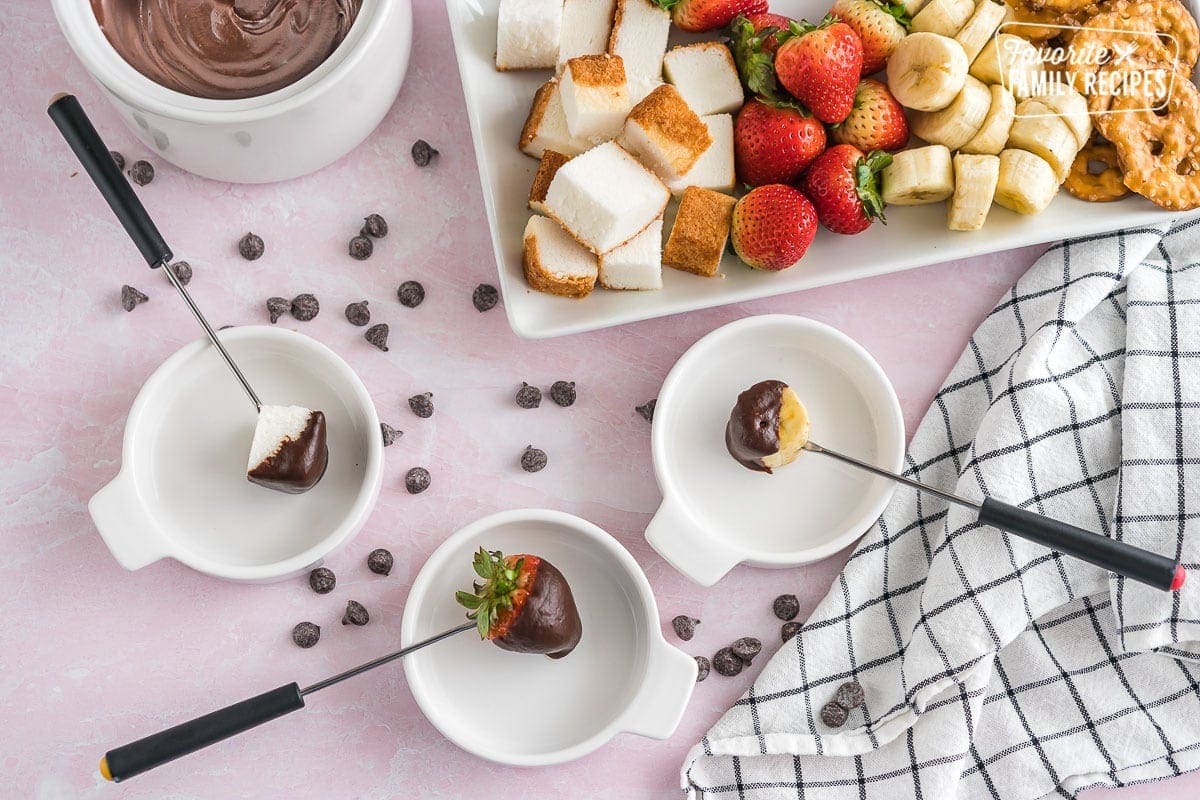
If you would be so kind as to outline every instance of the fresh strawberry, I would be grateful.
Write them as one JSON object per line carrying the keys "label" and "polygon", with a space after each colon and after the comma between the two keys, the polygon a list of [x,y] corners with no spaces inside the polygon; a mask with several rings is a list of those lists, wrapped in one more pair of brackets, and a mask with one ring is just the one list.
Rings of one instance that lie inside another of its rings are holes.
{"label": "fresh strawberry", "polygon": [[814,206],[800,190],[784,184],[772,184],[753,189],[738,201],[732,215],[731,240],[736,253],[751,268],[768,271],[778,271],[791,267],[802,258],[815,237],[818,221]]}
{"label": "fresh strawberry", "polygon": [[815,207],[821,223],[830,231],[841,234],[857,234],[867,229],[876,218],[885,222],[880,187],[879,172],[893,161],[891,155],[881,151],[874,151],[868,156],[851,144],[839,144],[826,150],[810,167],[801,179],[801,186]]}
{"label": "fresh strawberry", "polygon": [[768,6],[767,0],[652,0],[660,7],[671,12],[673,22],[680,29],[691,32],[706,32],[725,27],[738,15],[765,12]]}
{"label": "fresh strawberry", "polygon": [[758,13],[745,15],[747,20],[752,25],[755,35],[761,38],[763,52],[774,53],[779,43],[777,33],[789,30],[793,20],[780,14],[769,12]]}
{"label": "fresh strawberry", "polygon": [[866,153],[875,150],[894,152],[904,148],[909,138],[909,129],[903,108],[883,82],[868,78],[862,80],[858,86],[852,111],[842,123],[832,128],[830,138],[836,143],[853,145]]}
{"label": "fresh strawberry", "polygon": [[473,558],[473,568],[482,581],[473,583],[473,592],[457,591],[455,600],[468,609],[467,617],[475,620],[481,638],[490,640],[500,648],[516,652],[543,654],[556,659],[568,655],[580,641],[582,628],[571,590],[561,572],[543,558],[527,554],[507,556],[498,551],[489,552],[481,547]]}
{"label": "fresh strawberry", "polygon": [[816,26],[806,23],[793,23],[790,28],[791,37],[778,46],[774,59],[774,69],[778,82],[789,92],[811,110],[818,119],[830,124],[842,122],[850,113],[862,65],[862,45],[855,31],[844,23],[827,17]]}
{"label": "fresh strawberry", "polygon": [[911,21],[902,3],[888,0],[835,0],[829,14],[838,18],[855,30],[861,40],[863,51],[862,76],[871,75],[883,69],[888,59],[900,41],[905,38]]}
{"label": "fresh strawberry", "polygon": [[774,183],[792,183],[826,147],[826,134],[823,124],[793,107],[774,107],[754,98],[745,104],[736,117],[734,131],[734,148],[736,171],[741,181],[751,186],[759,186]]}

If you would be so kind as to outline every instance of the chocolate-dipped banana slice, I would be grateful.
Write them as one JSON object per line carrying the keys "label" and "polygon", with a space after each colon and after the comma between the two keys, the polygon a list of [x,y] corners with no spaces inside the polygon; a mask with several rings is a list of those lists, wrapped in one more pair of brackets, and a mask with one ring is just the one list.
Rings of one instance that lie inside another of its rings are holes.
{"label": "chocolate-dipped banana slice", "polygon": [[328,461],[328,452],[326,440],[326,421],[323,413],[298,406],[281,406],[263,405],[260,410],[248,461],[247,478],[253,483],[282,492],[296,494],[306,492],[318,483],[325,473]]}
{"label": "chocolate-dipped banana slice", "polygon": [[771,473],[774,469],[789,464],[799,456],[808,440],[810,428],[810,421],[806,409],[790,386],[778,380],[767,380],[755,384],[739,395],[726,427],[726,443],[729,453],[741,464],[749,469]]}

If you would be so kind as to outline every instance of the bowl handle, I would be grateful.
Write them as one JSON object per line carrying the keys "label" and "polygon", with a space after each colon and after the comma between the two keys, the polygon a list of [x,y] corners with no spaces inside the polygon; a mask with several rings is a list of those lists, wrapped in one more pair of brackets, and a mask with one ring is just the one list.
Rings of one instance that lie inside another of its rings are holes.
{"label": "bowl handle", "polygon": [[697,665],[694,658],[668,644],[659,636],[652,646],[648,660],[645,681],[622,726],[628,732],[656,739],[665,739],[672,735],[679,723],[693,692],[696,683]]}
{"label": "bowl handle", "polygon": [[653,549],[677,570],[702,586],[712,586],[743,559],[741,554],[695,525],[675,498],[665,497],[663,502],[647,527],[644,536]]}
{"label": "bowl handle", "polygon": [[127,570],[137,570],[168,555],[156,526],[147,513],[144,503],[138,494],[132,477],[126,470],[122,470],[115,479],[98,491],[91,499],[88,506],[92,519],[104,541],[119,564]]}

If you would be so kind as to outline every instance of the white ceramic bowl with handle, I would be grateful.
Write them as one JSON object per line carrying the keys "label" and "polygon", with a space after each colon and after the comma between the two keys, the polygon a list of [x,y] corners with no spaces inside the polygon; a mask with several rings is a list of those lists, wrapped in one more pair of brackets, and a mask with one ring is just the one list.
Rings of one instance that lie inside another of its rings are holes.
{"label": "white ceramic bowl with handle", "polygon": [[406,70],[411,47],[412,23],[410,0],[363,0],[358,16],[338,48],[312,72],[287,87],[256,97],[228,100],[198,98],[163,87],[135,70],[108,42],[87,0],[52,0],[60,27],[78,58],[103,89],[131,130],[154,152],[183,169],[213,179],[249,183],[280,181],[310,173],[340,158],[362,142],[381,121],[396,98]]}
{"label": "white ceramic bowl with handle", "polygon": [[218,334],[265,404],[299,404],[326,413],[329,464],[322,480],[305,494],[287,495],[248,482],[245,469],[256,420],[255,409],[208,339],[193,341],[167,359],[147,380],[134,401],[125,425],[121,472],[91,498],[88,509],[104,541],[123,568],[135,570],[168,556],[212,576],[238,581],[265,582],[302,574],[346,543],[362,528],[379,494],[383,468],[383,446],[378,417],[366,387],[345,361],[324,345],[296,331],[266,326],[246,326],[224,330]]}
{"label": "white ceramic bowl with handle", "polygon": [[[501,512],[464,527],[439,546],[417,576],[407,602],[401,626],[404,646],[464,622],[464,610],[454,599],[455,590],[469,590],[473,580],[472,555],[481,548],[542,556],[561,571],[572,589],[584,631],[579,645],[563,659],[504,651],[470,631],[406,658],[403,663],[410,690],[425,715],[448,739],[471,753],[496,762],[521,766],[556,764],[585,756],[622,731],[663,740],[675,730],[693,691],[697,670],[695,659],[668,644],[662,634],[656,603],[647,579],[629,552],[598,526],[566,513],[541,508]],[[534,705],[519,712],[519,723],[497,709],[496,687],[504,687],[505,695]]]}

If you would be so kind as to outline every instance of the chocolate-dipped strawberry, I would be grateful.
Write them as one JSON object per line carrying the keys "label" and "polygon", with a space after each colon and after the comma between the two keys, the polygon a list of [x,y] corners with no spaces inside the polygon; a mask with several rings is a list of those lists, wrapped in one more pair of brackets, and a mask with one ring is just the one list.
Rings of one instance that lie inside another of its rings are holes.
{"label": "chocolate-dipped strawberry", "polygon": [[295,494],[306,492],[318,483],[324,474],[328,463],[328,452],[326,440],[326,421],[323,413],[298,406],[280,406],[264,405],[260,409],[248,460],[247,477],[253,483],[278,491]]}
{"label": "chocolate-dipped strawberry", "polygon": [[794,391],[786,384],[777,380],[765,380],[752,386],[739,395],[726,427],[726,446],[733,458],[749,469],[771,473],[773,469],[787,465],[797,458],[808,441],[810,422],[805,408]]}
{"label": "chocolate-dipped strawberry", "polygon": [[483,581],[474,583],[472,592],[457,591],[456,600],[468,610],[467,617],[476,620],[480,638],[489,639],[500,648],[514,652],[542,654],[555,659],[568,655],[581,640],[582,626],[570,587],[560,571],[542,557],[526,554],[507,556],[498,551],[488,552],[481,547],[473,562],[474,569]]}

